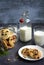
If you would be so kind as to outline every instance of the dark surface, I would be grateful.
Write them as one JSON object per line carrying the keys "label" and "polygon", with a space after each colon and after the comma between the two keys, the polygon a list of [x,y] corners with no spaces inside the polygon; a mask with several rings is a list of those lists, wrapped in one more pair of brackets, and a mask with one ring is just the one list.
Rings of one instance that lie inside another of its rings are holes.
{"label": "dark surface", "polygon": [[[0,23],[15,23],[15,22],[19,22],[19,19],[21,17],[21,15],[24,11],[28,10],[29,11],[29,18],[30,20],[44,20],[44,0],[0,0]],[[38,21],[37,21],[38,24]],[[33,21],[32,22],[33,23]],[[42,21],[41,22],[42,22]],[[44,22],[44,21],[43,22]]]}
{"label": "dark surface", "polygon": [[[16,64],[21,65],[36,65],[34,64],[39,65],[37,64],[41,65],[44,65],[44,58],[38,61],[32,62],[34,61],[28,61],[23,59],[18,56],[18,50],[23,46],[28,45],[35,44],[33,39],[28,42],[24,43],[22,42],[18,39],[17,43],[16,43],[14,48],[7,51],[9,51],[9,54],[5,56],[0,56],[0,65],[18,65]],[[42,26],[40,25],[44,26],[44,24],[36,23],[38,24],[33,24],[32,27],[34,28],[35,25],[39,25]],[[10,60],[8,62],[8,59],[12,59]],[[44,49],[44,46],[43,47]]]}
{"label": "dark surface", "polygon": [[[33,44],[32,41],[25,43],[21,43],[23,42],[18,41],[13,49],[9,50],[9,55],[1,57],[0,58],[0,65],[9,65],[7,64],[12,65],[18,65],[16,64],[21,65],[36,65],[34,64],[39,65],[37,64],[42,65],[44,65],[44,59],[42,59],[38,61],[33,61],[35,62],[31,61],[24,60],[18,56],[18,52],[19,48],[21,48],[23,46]],[[12,60],[8,61],[8,58]],[[14,59],[15,59],[15,60],[14,61]]]}
{"label": "dark surface", "polygon": [[[9,65],[7,64],[12,65],[36,65],[34,64],[39,65],[44,65],[44,59],[38,60],[40,61],[34,61],[36,62],[24,60],[18,56],[18,52],[19,48],[23,47],[21,46],[32,44],[32,41],[31,41],[27,43],[23,43],[19,41],[18,41],[15,46],[14,49],[9,50],[9,55],[1,57],[0,58],[0,65]],[[8,58],[12,60],[8,61]]]}

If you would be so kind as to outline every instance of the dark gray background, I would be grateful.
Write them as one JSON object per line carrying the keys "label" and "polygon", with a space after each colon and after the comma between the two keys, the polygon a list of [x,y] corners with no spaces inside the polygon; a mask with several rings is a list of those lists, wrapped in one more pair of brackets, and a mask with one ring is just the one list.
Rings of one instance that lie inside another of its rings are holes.
{"label": "dark gray background", "polygon": [[[0,0],[0,23],[14,23],[19,22],[19,18],[20,18],[22,13],[26,10],[30,11],[29,12],[29,16],[30,20],[39,20],[43,20],[44,23],[44,0]],[[34,21],[32,21],[32,22],[33,22]],[[35,22],[36,22],[37,21],[35,21]],[[42,22],[43,21],[41,21],[41,22]]]}

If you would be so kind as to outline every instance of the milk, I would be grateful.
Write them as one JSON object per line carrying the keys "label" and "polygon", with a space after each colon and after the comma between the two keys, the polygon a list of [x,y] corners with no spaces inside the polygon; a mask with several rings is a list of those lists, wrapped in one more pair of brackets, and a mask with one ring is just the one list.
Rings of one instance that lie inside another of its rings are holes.
{"label": "milk", "polygon": [[25,27],[21,27],[20,30],[20,40],[26,42],[32,39],[32,28],[31,27],[23,26]]}
{"label": "milk", "polygon": [[34,39],[36,44],[40,45],[44,45],[44,31],[35,31],[34,34]]}

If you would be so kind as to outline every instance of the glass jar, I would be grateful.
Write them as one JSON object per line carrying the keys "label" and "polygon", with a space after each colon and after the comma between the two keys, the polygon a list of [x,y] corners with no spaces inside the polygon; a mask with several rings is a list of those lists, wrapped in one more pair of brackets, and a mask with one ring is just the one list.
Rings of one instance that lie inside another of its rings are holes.
{"label": "glass jar", "polygon": [[24,11],[22,18],[20,20],[20,40],[24,42],[30,41],[32,38],[32,29],[30,21],[28,14],[28,11],[26,11],[25,13]]}
{"label": "glass jar", "polygon": [[[6,26],[0,27],[0,37],[1,45],[6,49],[9,49],[14,47],[18,39],[17,30],[17,29],[16,25],[12,26],[14,25],[7,25],[9,26],[4,27]],[[5,46],[3,46],[3,45],[4,45]]]}
{"label": "glass jar", "polygon": [[35,44],[42,46],[44,45],[44,26],[35,26],[33,31],[34,33],[34,38]]}

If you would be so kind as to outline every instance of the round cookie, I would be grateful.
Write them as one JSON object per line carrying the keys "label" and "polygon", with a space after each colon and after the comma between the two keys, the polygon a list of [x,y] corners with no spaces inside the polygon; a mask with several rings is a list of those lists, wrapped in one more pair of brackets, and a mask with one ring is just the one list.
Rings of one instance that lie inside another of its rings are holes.
{"label": "round cookie", "polygon": [[16,35],[13,35],[9,37],[9,42],[13,47],[13,45],[16,41]]}
{"label": "round cookie", "polygon": [[30,49],[29,52],[31,58],[35,59],[39,59],[41,56],[40,50],[39,52],[37,49]]}
{"label": "round cookie", "polygon": [[10,34],[10,30],[8,29],[2,29],[1,32],[1,38],[3,39],[7,39],[8,38]]}

